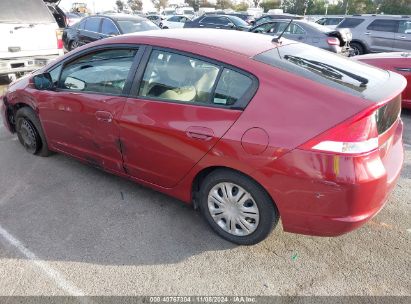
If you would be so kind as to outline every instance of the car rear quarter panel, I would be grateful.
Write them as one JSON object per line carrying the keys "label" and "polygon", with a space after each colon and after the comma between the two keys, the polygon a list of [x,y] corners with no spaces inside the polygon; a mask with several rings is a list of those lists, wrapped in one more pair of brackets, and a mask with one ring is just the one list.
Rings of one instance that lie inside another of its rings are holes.
{"label": "car rear quarter panel", "polygon": [[[272,172],[268,173],[263,169],[267,167],[279,172],[285,168],[277,168],[278,161],[286,154],[312,138],[363,110],[373,103],[368,101],[342,92],[282,70],[271,67],[262,63],[248,60],[248,71],[254,74],[259,80],[259,89],[240,117],[210,152],[206,155],[180,184],[181,188],[189,187],[197,174],[202,170],[212,167],[227,167],[241,172],[253,178],[262,185],[272,184]],[[268,134],[268,143],[261,142],[257,139],[247,138],[247,145],[256,147],[255,150],[264,151],[257,154],[247,153],[243,147],[245,143],[242,140],[244,133],[253,128],[260,128]],[[192,197],[188,197],[182,190],[179,197],[185,201],[190,201]],[[266,189],[275,202],[276,198],[271,190]]]}

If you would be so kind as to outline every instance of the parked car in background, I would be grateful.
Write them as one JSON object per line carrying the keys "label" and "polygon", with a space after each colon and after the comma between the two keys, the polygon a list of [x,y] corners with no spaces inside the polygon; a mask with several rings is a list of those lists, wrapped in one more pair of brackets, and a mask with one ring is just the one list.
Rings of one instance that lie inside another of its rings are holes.
{"label": "parked car in background", "polygon": [[18,75],[35,70],[45,65],[50,61],[63,54],[63,46],[59,26],[43,0],[1,0],[0,5],[0,76],[7,76],[13,81]]}
{"label": "parked car in background", "polygon": [[145,18],[129,15],[124,15],[119,14],[115,15],[98,15],[86,17],[78,23],[71,27],[65,29],[63,33],[63,40],[65,48],[70,51],[78,47],[94,41],[113,36],[151,30],[156,30],[160,28],[157,25]]}
{"label": "parked car in background", "polygon": [[190,18],[191,19],[193,19],[195,15],[195,12],[193,8],[185,6],[186,7],[180,7],[176,8],[175,13],[177,15],[184,15]]}
{"label": "parked car in background", "polygon": [[146,18],[152,22],[159,26],[161,22],[164,18],[165,17],[158,14],[150,14],[152,15],[147,15]]}
{"label": "parked car in background", "polygon": [[405,108],[411,109],[411,52],[388,52],[390,53],[367,54],[353,57],[353,59],[387,70],[389,70],[403,75],[407,80],[408,84],[402,95],[402,107]]}
{"label": "parked car in background", "polygon": [[159,26],[163,29],[183,28],[186,22],[191,20],[188,16],[182,15],[175,15],[161,21]]}
{"label": "parked car in background", "polygon": [[344,20],[344,17],[342,16],[325,16],[327,17],[323,17],[315,21],[315,22],[319,24],[327,27],[331,29],[335,29],[338,25],[340,23]]}
{"label": "parked car in background", "polygon": [[102,40],[72,53],[10,86],[0,105],[0,112],[7,130],[16,133],[24,149],[33,155],[46,156],[52,151],[60,152],[105,170],[151,187],[198,207],[211,227],[222,237],[237,244],[250,245],[264,240],[281,219],[284,231],[323,236],[337,236],[361,226],[382,209],[399,176],[404,158],[400,98],[407,81],[401,75],[362,64],[315,47],[283,39],[277,44],[271,37],[247,32],[206,29],[171,30],[151,31],[136,35],[125,35]]}
{"label": "parked car in background", "polygon": [[351,30],[353,38],[351,45],[354,55],[358,55],[373,52],[409,51],[411,50],[411,16],[381,15],[352,15],[354,16],[346,17],[337,27],[337,29],[348,28]]}
{"label": "parked car in background", "polygon": [[241,19],[235,16],[225,15],[205,14],[191,21],[187,21],[184,25],[184,28],[212,28],[221,29],[234,30],[247,31],[251,27],[248,23]]}
{"label": "parked car in background", "polygon": [[297,20],[301,20],[305,17],[301,16],[292,14],[285,13],[281,13],[283,14],[264,15],[259,18],[255,19],[255,21],[251,23],[254,26],[269,22],[273,20],[284,19],[292,20],[290,19]]}
{"label": "parked car in background", "polygon": [[255,26],[250,29],[250,32],[266,34],[273,36],[277,36],[284,32],[283,36],[288,39],[312,45],[332,52],[346,55],[349,56],[349,46],[351,39],[351,33],[347,30],[332,30],[316,23],[310,22],[303,20],[293,20],[290,24],[290,20],[282,19],[276,20]]}

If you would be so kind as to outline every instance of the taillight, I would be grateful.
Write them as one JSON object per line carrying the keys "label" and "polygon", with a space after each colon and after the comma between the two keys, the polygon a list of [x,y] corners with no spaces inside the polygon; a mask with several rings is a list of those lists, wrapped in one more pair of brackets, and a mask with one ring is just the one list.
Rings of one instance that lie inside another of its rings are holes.
{"label": "taillight", "polygon": [[308,150],[314,150],[344,154],[356,154],[369,152],[378,148],[378,132],[377,125],[376,110],[362,112],[362,113],[323,133],[302,145],[300,148]]}
{"label": "taillight", "polygon": [[334,37],[328,37],[327,39],[327,43],[330,45],[340,45],[340,42],[338,38]]}
{"label": "taillight", "polygon": [[56,30],[57,47],[59,49],[63,49],[62,31],[60,30]]}

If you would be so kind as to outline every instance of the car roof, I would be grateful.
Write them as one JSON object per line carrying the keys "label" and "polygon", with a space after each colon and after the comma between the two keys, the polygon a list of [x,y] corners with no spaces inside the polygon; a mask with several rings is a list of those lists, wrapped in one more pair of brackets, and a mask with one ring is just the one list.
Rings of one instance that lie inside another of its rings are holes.
{"label": "car roof", "polygon": [[[131,43],[152,43],[161,47],[161,41],[173,40],[182,44],[190,44],[202,45],[209,48],[216,48],[249,57],[252,57],[265,51],[279,46],[279,44],[272,41],[272,36],[240,31],[215,29],[205,29],[186,28],[182,29],[178,29],[156,30],[141,32],[113,37],[108,39],[100,40],[104,42]],[[285,39],[281,41],[281,45],[289,44],[294,42]]]}
{"label": "car roof", "polygon": [[379,18],[388,19],[386,18],[404,19],[411,18],[411,17],[407,15],[401,16],[403,15],[397,15],[379,14],[354,14],[356,15],[351,15],[344,17],[347,18]]}
{"label": "car roof", "polygon": [[102,17],[107,18],[118,21],[132,20],[136,20],[141,21],[146,19],[146,18],[135,15],[121,14],[116,14],[110,15],[105,14],[101,15],[93,15],[88,17]]}

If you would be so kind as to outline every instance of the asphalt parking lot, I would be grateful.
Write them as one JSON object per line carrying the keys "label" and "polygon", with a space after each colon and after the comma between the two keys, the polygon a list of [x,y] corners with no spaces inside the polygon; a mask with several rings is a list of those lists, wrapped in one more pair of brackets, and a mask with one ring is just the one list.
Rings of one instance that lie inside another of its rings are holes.
{"label": "asphalt parking lot", "polygon": [[411,111],[403,110],[402,117],[404,122],[405,162],[398,184],[384,209],[361,229],[337,238],[321,238],[283,233],[280,225],[267,240],[253,247],[238,247],[221,239],[210,230],[199,214],[176,200],[123,179],[82,164],[63,155],[41,158],[27,154],[13,135],[0,126],[0,295],[240,295],[411,295],[411,224],[410,220],[411,200]]}

